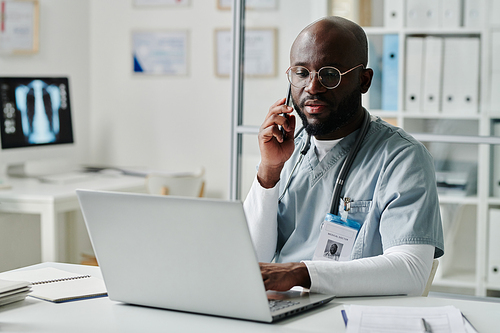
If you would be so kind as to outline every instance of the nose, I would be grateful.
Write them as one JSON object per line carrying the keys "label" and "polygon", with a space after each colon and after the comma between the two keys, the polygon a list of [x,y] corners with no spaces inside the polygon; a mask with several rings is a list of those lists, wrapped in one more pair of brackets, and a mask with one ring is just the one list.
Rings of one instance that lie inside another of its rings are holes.
{"label": "nose", "polygon": [[310,74],[309,81],[306,87],[305,86],[305,91],[312,95],[323,92],[327,90],[321,83],[319,79],[319,73],[317,72],[311,72]]}

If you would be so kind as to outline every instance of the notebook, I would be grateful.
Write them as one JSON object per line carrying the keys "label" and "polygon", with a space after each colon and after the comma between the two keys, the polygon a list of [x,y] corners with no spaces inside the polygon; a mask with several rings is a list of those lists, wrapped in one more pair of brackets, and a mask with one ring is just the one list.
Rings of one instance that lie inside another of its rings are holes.
{"label": "notebook", "polygon": [[[307,309],[324,304],[333,299],[334,295],[324,295],[298,291],[266,293],[241,202],[155,195],[77,190],[84,218],[107,289],[110,299],[133,304],[203,314],[266,322],[272,322]],[[268,299],[273,299],[272,303],[278,303],[278,310],[271,312]]]}
{"label": "notebook", "polygon": [[99,278],[88,275],[83,275],[65,271],[51,267],[31,270],[19,270],[0,274],[2,279],[14,281],[27,281],[31,284],[32,290],[28,296],[56,303],[106,296],[107,292],[103,280]]}

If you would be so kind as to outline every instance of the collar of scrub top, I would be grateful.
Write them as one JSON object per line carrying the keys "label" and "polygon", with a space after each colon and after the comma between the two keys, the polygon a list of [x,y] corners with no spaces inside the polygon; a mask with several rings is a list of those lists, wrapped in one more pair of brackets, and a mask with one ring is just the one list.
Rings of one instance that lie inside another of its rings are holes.
{"label": "collar of scrub top", "polygon": [[[336,181],[333,193],[332,202],[330,209],[330,213],[336,215],[338,214],[338,207],[340,203],[340,194],[344,183],[347,177],[355,157],[361,146],[361,143],[366,135],[370,121],[370,115],[364,108],[364,116],[362,125],[357,135],[354,143],[349,153],[342,166]],[[293,168],[289,176],[283,192],[278,199],[278,203],[280,203],[289,187],[293,175],[296,169],[301,163],[304,157],[307,153],[310,147],[311,136],[307,133],[307,138],[300,152],[300,156]],[[294,138],[297,138],[304,128],[303,126],[296,134]]]}

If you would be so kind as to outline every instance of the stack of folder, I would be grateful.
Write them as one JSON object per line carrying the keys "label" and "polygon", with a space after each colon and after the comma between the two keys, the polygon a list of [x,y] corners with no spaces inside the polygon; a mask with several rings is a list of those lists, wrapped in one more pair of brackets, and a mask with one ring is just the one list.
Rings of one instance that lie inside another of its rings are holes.
{"label": "stack of folder", "polygon": [[[500,31],[492,31],[491,34],[491,76],[491,85],[490,89],[491,103],[490,109],[496,111],[500,110],[500,94],[497,92],[500,92],[500,62],[496,60],[500,58]],[[499,135],[499,133],[494,135]]]}
{"label": "stack of folder", "polygon": [[18,281],[0,280],[0,306],[14,302],[24,300],[28,294],[31,290],[30,286],[31,286],[29,282]]}
{"label": "stack of folder", "polygon": [[398,74],[399,52],[399,36],[394,34],[384,35],[383,42],[382,69],[382,82],[381,90],[382,96],[381,98],[382,110],[389,110],[393,111],[398,110]]}
{"label": "stack of folder", "polygon": [[409,36],[406,41],[405,92],[405,100],[404,107],[406,111],[437,113],[441,111],[447,113],[473,114],[478,112],[479,70],[480,39],[476,37],[461,37]]}
{"label": "stack of folder", "polygon": [[[492,160],[491,189],[492,189],[491,194],[495,197],[500,198],[500,145],[492,145]],[[492,121],[492,135],[500,138],[500,121],[496,120],[497,121]]]}
{"label": "stack of folder", "polygon": [[[404,11],[404,1],[392,0],[385,0],[384,5],[385,21],[384,25],[387,27],[402,27],[402,19],[395,21],[395,13],[399,13],[398,17],[404,17],[407,27],[412,28],[456,28],[460,27],[475,28],[480,28],[484,21],[485,14],[484,3],[478,0],[406,0],[406,8]],[[391,12],[393,17],[391,18]]]}

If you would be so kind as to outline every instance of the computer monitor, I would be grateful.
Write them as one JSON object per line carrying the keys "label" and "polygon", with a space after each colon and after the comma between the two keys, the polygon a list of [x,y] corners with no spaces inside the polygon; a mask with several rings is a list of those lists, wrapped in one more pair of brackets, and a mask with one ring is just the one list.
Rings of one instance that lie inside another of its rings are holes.
{"label": "computer monitor", "polygon": [[71,157],[74,147],[74,139],[71,115],[70,96],[68,78],[62,77],[0,77],[0,103],[1,107],[0,118],[0,164],[7,167],[7,173],[12,176],[25,176],[25,165],[28,161],[45,159]]}

